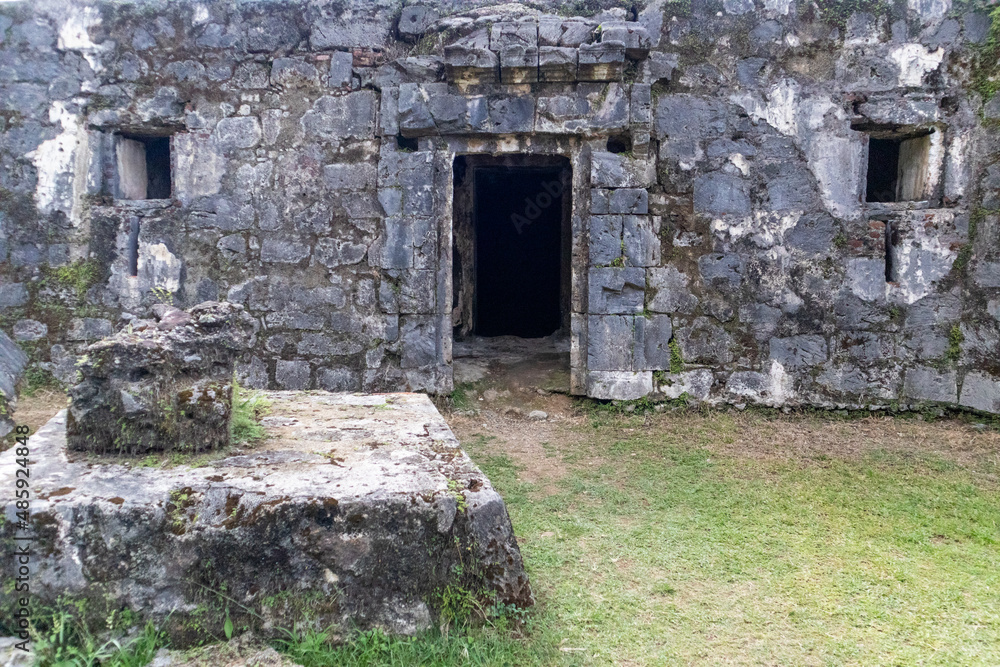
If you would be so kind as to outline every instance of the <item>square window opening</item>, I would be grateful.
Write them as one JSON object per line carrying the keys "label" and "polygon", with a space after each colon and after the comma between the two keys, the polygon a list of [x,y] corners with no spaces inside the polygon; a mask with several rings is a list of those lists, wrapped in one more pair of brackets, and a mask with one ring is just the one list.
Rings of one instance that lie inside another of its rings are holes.
{"label": "square window opening", "polygon": [[865,201],[869,203],[887,203],[929,200],[930,195],[926,191],[931,142],[931,132],[926,132],[919,135],[901,135],[889,133],[870,133],[868,143],[868,153]]}
{"label": "square window opening", "polygon": [[147,136],[119,134],[116,141],[117,198],[127,200],[167,199],[171,198],[171,171],[170,136]]}

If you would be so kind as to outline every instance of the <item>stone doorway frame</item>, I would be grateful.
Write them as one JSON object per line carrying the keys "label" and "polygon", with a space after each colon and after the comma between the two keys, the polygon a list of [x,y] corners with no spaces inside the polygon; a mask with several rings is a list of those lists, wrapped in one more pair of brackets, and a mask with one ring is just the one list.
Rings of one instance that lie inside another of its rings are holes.
{"label": "stone doorway frame", "polygon": [[459,155],[536,155],[559,156],[568,159],[571,172],[570,207],[570,394],[586,395],[587,361],[586,357],[588,237],[587,231],[590,212],[591,154],[592,148],[588,140],[577,136],[534,135],[490,137],[458,135],[424,139],[419,149],[433,151],[437,175],[435,186],[438,192],[434,214],[439,240],[438,293],[439,345],[448,375],[446,385],[454,387],[452,347],[453,342],[452,305],[454,296],[452,251],[454,240],[453,217],[454,198],[453,169],[455,157]]}

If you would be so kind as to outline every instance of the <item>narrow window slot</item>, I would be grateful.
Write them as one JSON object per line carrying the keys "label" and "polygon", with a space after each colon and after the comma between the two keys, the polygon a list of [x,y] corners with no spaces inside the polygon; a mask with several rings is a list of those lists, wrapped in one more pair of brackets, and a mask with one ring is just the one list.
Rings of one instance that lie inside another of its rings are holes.
{"label": "narrow window slot", "polygon": [[138,274],[138,259],[139,241],[140,223],[138,217],[132,217],[130,221],[128,245],[129,265],[129,275],[136,278]]}
{"label": "narrow window slot", "polygon": [[894,255],[894,249],[895,241],[892,220],[885,220],[885,235],[884,242],[885,248],[884,252],[885,256],[885,280],[889,283],[894,283],[898,281]]}

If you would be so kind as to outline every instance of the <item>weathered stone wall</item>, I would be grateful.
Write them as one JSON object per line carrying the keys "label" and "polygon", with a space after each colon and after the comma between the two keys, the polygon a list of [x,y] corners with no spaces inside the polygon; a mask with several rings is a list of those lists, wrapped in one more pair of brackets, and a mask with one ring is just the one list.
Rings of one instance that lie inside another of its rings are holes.
{"label": "weathered stone wall", "polygon": [[[488,6],[483,2],[287,2],[0,4],[0,324],[63,380],[72,379],[75,345],[107,334],[122,311],[143,316],[158,299],[186,305],[216,298],[239,302],[257,319],[259,345],[241,373],[248,384],[284,388],[447,390],[451,389],[452,161],[458,153],[530,153],[566,156],[572,166],[572,389],[598,398],[691,397],[711,401],[863,406],[940,402],[1000,413],[1000,246],[997,100],[983,99],[973,82],[976,57],[990,30],[988,14],[971,2],[932,0],[809,3],[792,0],[655,0],[632,9],[611,8],[573,17],[519,5]],[[115,146],[119,136],[171,135],[173,195],[166,200],[122,201]],[[907,182],[916,202],[865,204],[868,137],[925,135],[920,171]],[[608,138],[626,135],[629,152],[608,152]],[[138,241],[138,266],[130,267],[130,241]]]}

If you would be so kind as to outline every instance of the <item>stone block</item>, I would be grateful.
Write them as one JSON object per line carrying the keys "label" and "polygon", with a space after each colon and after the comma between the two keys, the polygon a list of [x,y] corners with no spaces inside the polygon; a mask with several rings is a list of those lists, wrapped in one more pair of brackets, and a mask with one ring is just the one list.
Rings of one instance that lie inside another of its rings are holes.
{"label": "stone block", "polygon": [[302,390],[309,389],[311,384],[311,370],[309,362],[300,360],[296,361],[278,360],[276,363],[275,376],[275,380],[278,386],[284,389],[293,390]]}
{"label": "stone block", "polygon": [[389,269],[399,269],[412,268],[414,264],[414,248],[420,245],[423,237],[420,230],[428,223],[427,219],[415,219],[411,217],[391,217],[384,220],[385,227],[383,232],[372,244],[369,250],[369,262],[372,266]]}
{"label": "stone block", "polygon": [[590,266],[607,266],[619,260],[623,256],[622,241],[622,232],[623,222],[621,216],[593,215],[590,219],[589,258]]}
{"label": "stone block", "polygon": [[694,212],[714,216],[732,215],[739,216],[748,216],[750,212],[750,200],[748,192],[748,185],[745,180],[734,175],[721,172],[712,172],[698,176],[694,181]]}
{"label": "stone block", "polygon": [[771,377],[767,374],[754,371],[737,371],[730,374],[726,381],[725,390],[730,396],[742,400],[749,400],[757,402],[767,402],[772,395],[772,387],[773,383]]}
{"label": "stone block", "polygon": [[535,132],[591,134],[602,131],[622,130],[628,127],[628,100],[624,86],[618,83],[602,84],[585,83],[578,85],[573,94],[565,93],[539,97],[537,105],[538,113]]}
{"label": "stone block", "polygon": [[308,313],[297,310],[287,310],[279,312],[269,313],[265,316],[265,322],[268,328],[299,330],[322,330],[326,324],[326,320],[322,315],[314,313]]}
{"label": "stone block", "polygon": [[918,366],[906,369],[903,392],[906,398],[919,400],[954,403],[958,400],[957,375],[954,370],[943,371],[931,367]]}
{"label": "stone block", "polygon": [[541,46],[538,49],[538,80],[544,82],[566,82],[575,81],[577,76],[577,49],[565,47]]}
{"label": "stone block", "polygon": [[1000,379],[981,372],[970,372],[965,376],[962,385],[959,403],[963,406],[1000,415]]}
{"label": "stone block", "polygon": [[535,98],[528,96],[493,98],[489,100],[489,118],[492,132],[497,134],[526,133],[532,132],[535,112]]}
{"label": "stone block", "polygon": [[718,289],[732,289],[737,288],[742,284],[744,265],[742,257],[737,254],[712,253],[707,255],[702,255],[698,260],[699,271],[705,284]]}
{"label": "stone block", "polygon": [[976,284],[984,288],[1000,288],[1000,262],[980,261],[977,265],[973,274],[973,279]]}
{"label": "stone block", "polygon": [[697,317],[693,322],[683,324],[675,323],[674,334],[684,363],[697,363],[713,365],[729,364],[735,359],[733,339],[727,331],[711,322],[708,317]]}
{"label": "stone block", "polygon": [[398,96],[398,122],[401,134],[406,137],[419,137],[437,134],[437,128],[431,111],[429,102],[432,96],[447,95],[447,84],[440,83],[430,84],[423,84],[407,83],[400,86]]}
{"label": "stone block", "polygon": [[324,179],[329,188],[339,190],[366,190],[375,188],[376,178],[376,166],[369,163],[331,164],[323,167]]}
{"label": "stone block", "polygon": [[642,84],[636,83],[631,85],[630,94],[630,115],[629,120],[631,124],[644,126],[648,130],[652,121],[652,103],[651,86],[648,84]]}
{"label": "stone block", "polygon": [[772,338],[770,342],[770,359],[779,363],[787,370],[794,370],[822,364],[827,361],[829,354],[827,342],[822,336],[811,334],[779,338]]}
{"label": "stone block", "polygon": [[691,291],[689,286],[690,282],[688,276],[671,266],[660,268],[651,268],[647,270],[647,282],[651,295],[648,301],[648,310],[655,313],[691,313],[697,307],[699,300]]}
{"label": "stone block", "polygon": [[588,335],[587,366],[589,370],[633,370],[635,335],[635,317],[618,315],[604,316],[590,315],[588,319]]}
{"label": "stone block", "polygon": [[617,188],[648,188],[656,183],[655,165],[649,160],[630,157],[626,155],[607,152],[596,151],[592,154],[591,165],[591,183],[592,187]]}
{"label": "stone block", "polygon": [[831,254],[835,248],[833,241],[837,233],[837,227],[833,218],[828,213],[810,213],[802,216],[793,228],[785,234],[786,244],[792,248],[810,254]]}
{"label": "stone block", "polygon": [[269,53],[281,49],[294,49],[302,39],[302,35],[296,23],[289,17],[274,13],[266,13],[248,19],[244,25],[244,43],[248,52],[253,53]]}
{"label": "stone block", "polygon": [[438,10],[432,6],[424,5],[410,5],[402,8],[397,27],[400,37],[408,41],[414,41],[426,32],[440,17]]}
{"label": "stone block", "polygon": [[262,137],[262,132],[258,119],[253,116],[236,116],[222,119],[217,123],[214,134],[218,146],[224,151],[252,148],[258,145]]}
{"label": "stone block", "polygon": [[352,84],[353,72],[353,53],[346,51],[336,51],[331,54],[328,76],[328,84],[329,88],[342,89],[350,88]]}
{"label": "stone block", "polygon": [[486,48],[478,48],[459,45],[445,46],[445,60],[446,74],[449,81],[473,84],[493,84],[498,83],[499,58],[497,54]]}
{"label": "stone block", "polygon": [[659,96],[655,111],[655,128],[657,137],[661,139],[683,138],[692,139],[719,137],[726,133],[728,126],[725,102],[717,99],[684,94]]}
{"label": "stone block", "polygon": [[633,372],[625,371],[591,371],[587,373],[586,391],[588,397],[604,400],[634,400],[644,397],[653,391],[652,372],[648,371]]}
{"label": "stone block", "polygon": [[670,316],[666,315],[650,315],[635,318],[635,343],[634,370],[666,370],[671,368],[671,352],[669,344],[673,334]]}
{"label": "stone block", "polygon": [[299,241],[286,239],[274,238],[264,240],[261,246],[260,254],[262,262],[286,264],[296,264],[309,257],[311,251],[308,245]]}
{"label": "stone block", "polygon": [[207,301],[185,312],[168,306],[160,310],[160,322],[155,326],[132,332],[124,331],[87,347],[78,364],[82,380],[70,390],[71,405],[67,421],[68,448],[100,454],[141,455],[148,452],[163,451],[198,452],[228,446],[232,395],[232,381],[235,360],[249,345],[252,323],[240,305]]}
{"label": "stone block", "polygon": [[278,58],[273,61],[270,76],[271,85],[287,89],[319,86],[319,74],[315,66],[298,58]]}
{"label": "stone block", "polygon": [[610,211],[610,191],[605,189],[598,189],[596,188],[591,190],[591,206],[590,213],[596,215],[607,215]]}
{"label": "stone block", "polygon": [[345,95],[320,97],[301,118],[300,125],[307,138],[331,141],[342,141],[347,138],[368,139],[374,135],[376,112],[378,105],[374,91],[362,90]]}
{"label": "stone block", "polygon": [[9,283],[0,285],[0,309],[8,308],[12,308],[24,305],[28,300],[28,292],[24,283]]}
{"label": "stone block", "polygon": [[112,335],[113,331],[112,323],[108,320],[97,318],[75,318],[71,320],[69,331],[66,336],[69,341],[92,341],[107,337]]}
{"label": "stone block", "polygon": [[704,400],[708,398],[714,383],[714,375],[710,369],[696,369],[695,370],[678,373],[672,373],[664,376],[663,380],[658,383],[655,389],[669,399],[676,399],[684,395],[697,400]]}
{"label": "stone block", "polygon": [[369,48],[384,47],[389,43],[392,23],[389,13],[374,11],[345,11],[339,6],[330,6],[330,14],[319,14],[311,19],[309,41],[313,50],[320,51],[343,49],[364,46]]}
{"label": "stone block", "polygon": [[644,188],[620,188],[610,191],[609,202],[609,212],[612,214],[635,214],[644,215],[648,213],[648,190]]}
{"label": "stone block", "polygon": [[[427,396],[414,394],[359,396],[352,394],[268,392],[272,412],[263,420],[269,436],[266,449],[222,454],[207,462],[183,457],[168,467],[123,466],[118,461],[67,456],[65,411],[32,436],[32,515],[42,529],[34,531],[32,600],[39,606],[55,606],[61,596],[88,600],[82,621],[97,626],[125,603],[141,626],[148,622],[165,631],[172,647],[184,648],[224,636],[226,619],[263,637],[279,638],[280,629],[310,622],[342,632],[375,629],[409,635],[435,627],[437,593],[450,584],[483,591],[506,605],[531,606],[532,594],[503,500],[465,453]],[[205,562],[211,562],[211,585],[240,601],[226,613],[204,615],[205,589],[191,583],[205,580]],[[0,482],[14,489],[18,466],[14,448],[0,454]],[[16,550],[13,521],[0,528],[0,552],[10,562]],[[14,592],[0,591],[0,606],[15,608]],[[298,590],[296,604],[272,604]],[[4,514],[14,516],[14,499],[4,499]],[[109,586],[124,592],[125,600],[108,596]],[[456,569],[464,569],[468,576],[456,580]]]}
{"label": "stone block", "polygon": [[315,249],[315,255],[318,262],[328,268],[335,268],[341,266],[359,264],[367,254],[368,248],[365,244],[339,239],[320,239],[317,243]]}
{"label": "stone block", "polygon": [[659,218],[649,216],[625,215],[623,219],[623,239],[622,243],[627,266],[648,267],[659,265],[660,258]]}
{"label": "stone block", "polygon": [[29,319],[24,319],[15,323],[13,329],[14,339],[21,341],[36,341],[45,338],[48,333],[48,326],[44,323]]}
{"label": "stone block", "polygon": [[581,44],[578,50],[578,63],[577,76],[580,81],[616,81],[621,79],[623,74],[625,57],[625,46],[623,42],[604,41],[594,44]]}
{"label": "stone block", "polygon": [[501,21],[491,24],[489,35],[489,48],[494,51],[499,51],[514,46],[533,48],[538,46],[537,31],[537,24],[533,21]]}
{"label": "stone block", "polygon": [[645,292],[645,270],[641,268],[591,268],[588,275],[589,313],[594,314],[636,314],[642,312]]}
{"label": "stone block", "polygon": [[434,365],[437,361],[438,332],[434,317],[414,315],[400,318],[400,336],[403,351],[400,366],[405,369],[412,368],[422,368]]}
{"label": "stone block", "polygon": [[552,16],[543,16],[539,18],[538,29],[538,43],[540,47],[561,47],[576,48],[591,40],[598,22],[576,18],[565,20]]}
{"label": "stone block", "polygon": [[819,203],[819,196],[812,176],[808,169],[803,169],[801,165],[792,163],[783,163],[776,165],[768,165],[764,170],[769,202],[769,209],[776,212],[795,211],[807,211],[817,208]]}
{"label": "stone block", "polygon": [[318,384],[323,390],[333,392],[356,392],[361,390],[362,386],[362,380],[361,373],[355,370],[347,368],[325,368],[319,370],[318,379]]}
{"label": "stone block", "polygon": [[645,65],[648,72],[648,78],[651,83],[663,81],[669,82],[679,63],[679,55],[675,53],[664,53],[655,51],[650,53]]}
{"label": "stone block", "polygon": [[649,52],[652,40],[645,27],[638,22],[626,21],[610,21],[601,23],[601,42],[622,43],[627,57],[633,60],[639,60],[646,57]]}
{"label": "stone block", "polygon": [[503,47],[499,52],[500,66],[500,75],[501,83],[505,85],[532,83],[538,82],[539,53],[537,47],[528,47],[517,45]]}

